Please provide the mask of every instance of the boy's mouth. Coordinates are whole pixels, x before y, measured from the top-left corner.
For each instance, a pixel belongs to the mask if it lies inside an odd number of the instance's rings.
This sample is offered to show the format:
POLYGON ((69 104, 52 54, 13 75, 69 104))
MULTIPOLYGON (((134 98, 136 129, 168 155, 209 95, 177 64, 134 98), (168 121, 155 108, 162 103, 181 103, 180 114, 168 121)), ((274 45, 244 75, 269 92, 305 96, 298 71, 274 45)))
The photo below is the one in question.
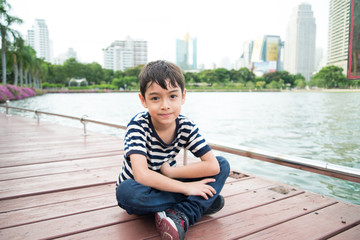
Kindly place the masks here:
POLYGON ((170 113, 166 113, 168 114, 158 114, 161 116, 159 117, 168 118, 173 114, 170 113))

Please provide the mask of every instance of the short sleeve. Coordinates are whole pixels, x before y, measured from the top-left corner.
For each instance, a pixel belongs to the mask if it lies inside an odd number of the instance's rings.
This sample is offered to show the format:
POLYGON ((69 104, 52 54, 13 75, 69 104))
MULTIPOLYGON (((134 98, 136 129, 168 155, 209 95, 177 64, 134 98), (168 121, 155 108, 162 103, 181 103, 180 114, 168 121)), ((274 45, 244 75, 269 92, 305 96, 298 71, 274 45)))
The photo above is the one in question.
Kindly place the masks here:
POLYGON ((141 122, 138 122, 133 120, 128 124, 126 133, 125 138, 124 149, 124 153, 125 159, 130 160, 129 157, 132 154, 141 154, 145 156, 147 156, 146 143, 146 138, 145 131, 141 124, 141 122))
POLYGON ((208 145, 203 137, 199 132, 199 130, 197 126, 195 125, 193 125, 191 131, 189 135, 188 140, 185 146, 185 148, 193 153, 196 157, 200 157, 202 156, 211 150, 210 146, 208 145))

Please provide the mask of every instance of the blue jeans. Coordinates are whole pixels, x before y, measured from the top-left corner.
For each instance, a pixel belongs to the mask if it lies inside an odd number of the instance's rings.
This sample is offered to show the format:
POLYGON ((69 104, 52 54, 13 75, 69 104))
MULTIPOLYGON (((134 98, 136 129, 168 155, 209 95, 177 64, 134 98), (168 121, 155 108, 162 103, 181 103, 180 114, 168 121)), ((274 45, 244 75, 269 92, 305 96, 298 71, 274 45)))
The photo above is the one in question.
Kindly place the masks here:
MULTIPOLYGON (((228 161, 223 157, 219 156, 217 157, 220 167, 220 173, 212 177, 216 179, 216 182, 209 183, 216 191, 215 195, 207 200, 200 196, 187 196, 180 193, 167 192, 158 190, 141 184, 132 179, 125 180, 117 187, 116 196, 119 206, 127 211, 128 214, 135 214, 139 215, 164 211, 169 208, 180 211, 186 214, 189 220, 189 224, 191 225, 200 220, 203 214, 211 205, 221 191, 229 174, 230 168, 228 161)), ((201 179, 180 179, 180 181, 195 181, 201 179)))

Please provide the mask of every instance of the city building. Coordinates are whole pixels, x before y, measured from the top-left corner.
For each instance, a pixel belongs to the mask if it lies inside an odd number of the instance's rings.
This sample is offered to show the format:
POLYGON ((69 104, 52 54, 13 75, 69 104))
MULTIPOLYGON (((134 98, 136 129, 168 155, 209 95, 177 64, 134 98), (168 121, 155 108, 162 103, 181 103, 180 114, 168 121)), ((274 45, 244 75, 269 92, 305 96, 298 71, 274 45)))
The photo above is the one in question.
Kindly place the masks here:
POLYGON ((243 47, 243 54, 242 58, 243 58, 244 67, 250 68, 252 52, 253 50, 254 42, 255 41, 252 40, 244 42, 243 47))
POLYGON ((196 38, 192 38, 189 33, 187 33, 182 41, 182 39, 177 39, 176 42, 176 64, 184 70, 193 70, 197 69, 197 40, 196 38))
POLYGON ((50 45, 49 33, 48 30, 45 20, 41 19, 36 19, 32 29, 28 31, 27 39, 27 43, 36 51, 36 55, 38 58, 42 58, 46 61, 48 62, 52 62, 52 53, 50 45))
MULTIPOLYGON (((249 49, 248 51, 251 52, 250 64, 250 68, 257 76, 261 76, 266 73, 278 71, 282 70, 281 68, 282 64, 281 51, 283 45, 279 36, 268 35, 264 35, 255 40, 253 44, 252 50, 249 49)), ((244 50, 244 52, 244 57, 246 54, 244 50)))
POLYGON ((288 25, 286 35, 285 46, 285 50, 284 69, 292 74, 300 74, 304 76, 306 80, 309 80, 313 74, 315 70, 316 39, 316 25, 315 20, 312 9, 310 4, 302 3, 295 8, 288 25))
POLYGON ((147 41, 139 40, 134 40, 127 36, 126 40, 120 41, 122 40, 117 40, 113 42, 110 46, 104 49, 104 69, 111 69, 115 71, 119 70, 124 71, 125 69, 147 63, 148 54, 147 41))
POLYGON ((77 56, 77 52, 72 48, 70 48, 67 50, 68 51, 59 55, 54 59, 54 63, 60 65, 61 65, 67 60, 71 58, 73 58, 77 60, 78 62, 77 56))
POLYGON ((340 67, 344 69, 344 74, 348 73, 347 72, 348 47, 349 41, 349 32, 350 10, 350 0, 330 0, 329 19, 329 27, 327 65, 334 65, 340 67))

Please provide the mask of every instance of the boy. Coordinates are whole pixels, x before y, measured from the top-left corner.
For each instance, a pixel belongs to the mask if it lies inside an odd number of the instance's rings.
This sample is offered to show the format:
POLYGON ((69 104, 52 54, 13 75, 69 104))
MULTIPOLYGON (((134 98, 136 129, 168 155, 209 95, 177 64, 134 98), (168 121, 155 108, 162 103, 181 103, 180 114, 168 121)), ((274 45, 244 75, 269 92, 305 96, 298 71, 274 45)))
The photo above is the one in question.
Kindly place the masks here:
POLYGON ((130 214, 142 214, 155 213, 155 220, 156 228, 163 239, 184 239, 188 227, 201 219, 203 214, 211 214, 220 210, 224 205, 224 198, 219 194, 231 169, 226 159, 222 157, 215 157, 211 149, 199 132, 195 124, 187 118, 180 114, 181 107, 185 100, 186 92, 183 73, 177 65, 164 61, 157 61, 146 64, 139 74, 140 90, 139 98, 142 104, 148 111, 136 115, 128 124, 125 139, 124 158, 122 170, 119 176, 116 194, 118 205, 130 214), (202 161, 189 165, 177 167, 175 157, 182 148, 189 150, 202 161))

